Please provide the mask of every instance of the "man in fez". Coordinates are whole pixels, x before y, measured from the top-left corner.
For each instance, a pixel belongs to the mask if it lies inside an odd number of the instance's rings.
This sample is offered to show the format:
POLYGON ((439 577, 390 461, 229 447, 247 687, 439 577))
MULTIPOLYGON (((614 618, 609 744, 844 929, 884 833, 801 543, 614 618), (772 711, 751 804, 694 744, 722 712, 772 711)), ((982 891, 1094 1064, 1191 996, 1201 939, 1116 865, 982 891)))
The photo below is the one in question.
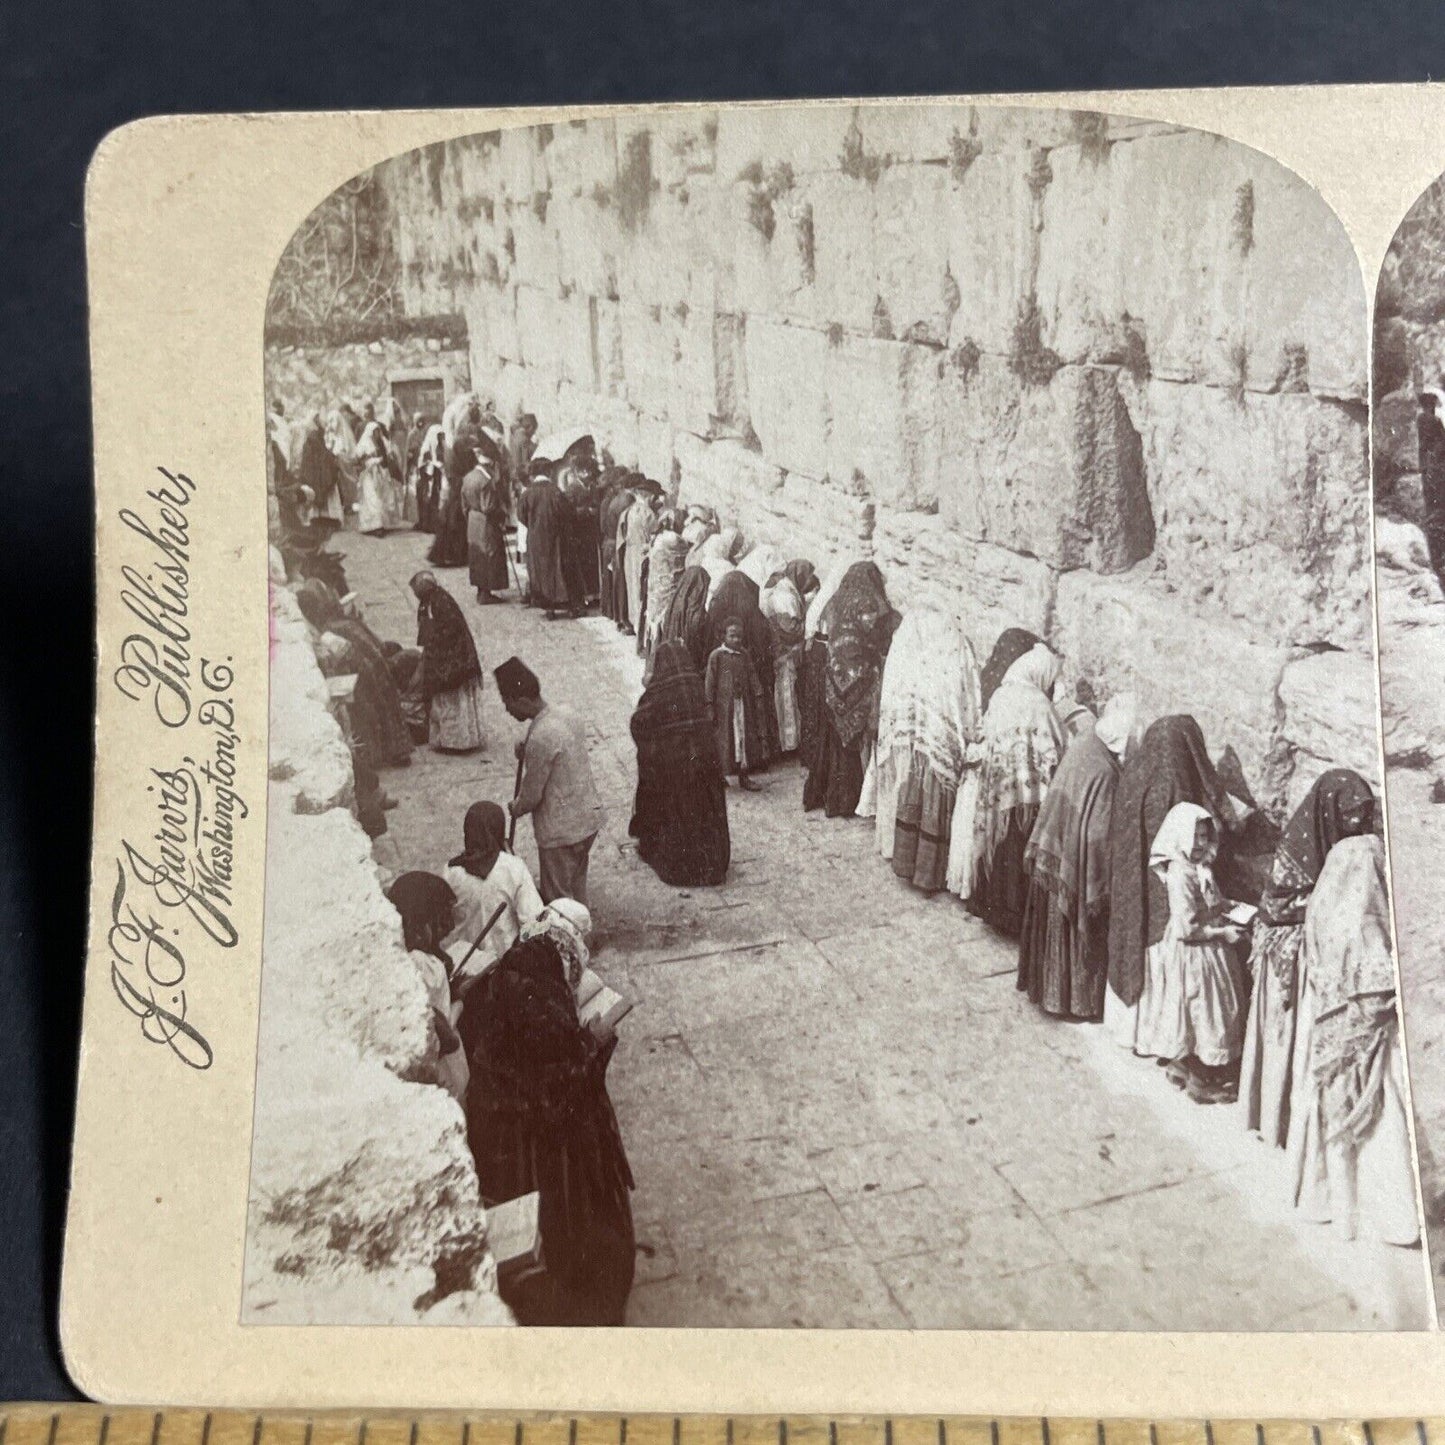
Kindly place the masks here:
POLYGON ((517 746, 520 768, 517 795, 509 806, 513 818, 531 814, 538 851, 540 893, 545 904, 566 896, 586 905, 589 855, 603 820, 603 810, 593 777, 582 725, 570 711, 543 701, 538 678, 514 655, 494 671, 503 704, 512 717, 530 722, 526 736, 517 746))

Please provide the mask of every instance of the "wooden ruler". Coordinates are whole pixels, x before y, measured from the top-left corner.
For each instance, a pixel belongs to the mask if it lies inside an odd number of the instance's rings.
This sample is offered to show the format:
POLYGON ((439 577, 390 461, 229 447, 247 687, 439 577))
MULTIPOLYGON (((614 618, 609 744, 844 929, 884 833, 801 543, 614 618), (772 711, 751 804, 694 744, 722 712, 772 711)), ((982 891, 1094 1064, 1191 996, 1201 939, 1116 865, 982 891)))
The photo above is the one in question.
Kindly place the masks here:
POLYGON ((29 1404, 0 1407, 0 1445, 1431 1445, 1431 1436, 1445 1443, 1445 1419, 1326 1421, 1150 1421, 1016 1418, 669 1416, 468 1415, 464 1412, 214 1411, 29 1404))

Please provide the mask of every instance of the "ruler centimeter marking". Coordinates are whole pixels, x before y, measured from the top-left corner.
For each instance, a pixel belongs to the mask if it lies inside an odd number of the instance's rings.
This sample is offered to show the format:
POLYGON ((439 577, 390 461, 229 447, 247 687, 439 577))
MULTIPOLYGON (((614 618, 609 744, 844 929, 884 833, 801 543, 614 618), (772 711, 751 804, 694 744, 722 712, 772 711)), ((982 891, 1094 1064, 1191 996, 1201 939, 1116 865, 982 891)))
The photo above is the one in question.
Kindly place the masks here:
POLYGON ((874 1416, 554 1415, 479 1414, 462 1411, 273 1411, 110 1409, 94 1405, 19 1405, 0 1406, 0 1445, 629 1445, 629 1433, 635 1445, 1432 1445, 1432 1434, 1445 1445, 1445 1420, 1179 1420, 874 1416))

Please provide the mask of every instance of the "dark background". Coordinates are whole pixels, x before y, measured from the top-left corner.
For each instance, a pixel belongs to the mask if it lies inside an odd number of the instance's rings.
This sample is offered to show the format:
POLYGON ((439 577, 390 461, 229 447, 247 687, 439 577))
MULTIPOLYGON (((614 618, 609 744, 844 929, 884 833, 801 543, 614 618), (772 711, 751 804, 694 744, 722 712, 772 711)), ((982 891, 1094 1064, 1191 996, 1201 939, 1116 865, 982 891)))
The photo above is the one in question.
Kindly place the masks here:
MULTIPOLYGON (((89 840, 93 645, 92 507, 82 215, 83 172, 101 136, 129 119, 164 112, 326 109, 1333 82, 1422 81, 1445 70, 1445 20, 1438 3, 1226 0, 994 0, 895 0, 807 5, 768 0, 622 0, 602 6, 527 0, 501 5, 288 3, 0 0, 0 483, 0 613, 5 653, 0 716, 0 1208, 0 1400, 76 1398, 58 1362, 55 1315, 77 1041, 89 840)), ((208 403, 201 377, 194 396, 176 399, 199 413, 208 403)))

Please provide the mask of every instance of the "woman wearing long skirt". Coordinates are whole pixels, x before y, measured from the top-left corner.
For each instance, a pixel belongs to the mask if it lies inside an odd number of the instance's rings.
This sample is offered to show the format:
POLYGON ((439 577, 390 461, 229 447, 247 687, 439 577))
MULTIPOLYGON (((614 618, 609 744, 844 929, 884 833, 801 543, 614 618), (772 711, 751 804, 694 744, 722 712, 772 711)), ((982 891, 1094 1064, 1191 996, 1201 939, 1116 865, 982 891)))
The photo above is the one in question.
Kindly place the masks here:
POLYGON ((1163 937, 1170 916, 1165 882, 1150 869, 1150 851, 1168 811, 1182 801, 1201 805, 1226 826, 1238 815, 1210 758, 1198 722, 1190 715, 1171 715, 1156 720, 1145 733, 1140 746, 1122 770, 1114 800, 1110 847, 1111 900, 1109 930, 1109 966, 1105 1000, 1105 1023, 1118 1044, 1132 1050, 1136 1042, 1139 999, 1143 989, 1147 951, 1163 937))
POLYGON ((357 678, 349 712, 355 743, 363 750, 365 762, 374 768, 402 766, 410 761, 412 740, 395 677, 382 643, 361 619, 346 616, 333 588, 315 578, 304 581, 297 590, 297 601, 304 617, 318 633, 318 661, 327 676, 354 674, 357 678))
POLYGON ((562 898, 547 907, 538 921, 524 926, 517 942, 467 993, 458 1027, 471 1068, 465 1106, 468 1137, 483 1201, 490 1205, 539 1192, 540 1264, 510 1281, 504 1296, 520 1324, 547 1326, 622 1326, 635 1270, 635 1238, 630 1198, 633 1179, 606 1084, 606 1071, 617 1041, 614 1034, 597 1032, 579 1022, 576 993, 589 961, 586 940, 591 915, 576 901, 562 898))
POLYGON ((1354 771, 1333 768, 1319 777, 1294 813, 1278 845, 1268 887, 1261 900, 1253 931, 1250 969, 1254 982, 1242 1060, 1239 1101, 1245 1125, 1272 1146, 1284 1148, 1289 1133, 1291 1072, 1298 1013, 1298 964, 1306 909, 1328 854, 1339 840, 1373 831, 1376 804, 1371 786, 1354 771))
POLYGON ((975 787, 960 791, 960 802, 967 798, 963 821, 955 817, 954 828, 967 819, 970 803, 973 811, 966 902, 970 910, 1005 937, 1017 938, 1022 927, 1027 880, 1023 856, 1046 791, 1062 756, 1062 731, 1051 700, 1061 664, 1055 653, 1040 643, 1010 666, 984 713, 975 787))
POLYGON ((475 589, 478 602, 488 606, 501 600, 494 593, 506 590, 509 584, 504 531, 507 505, 505 485, 494 463, 489 466, 481 457, 463 480, 461 494, 467 529, 469 580, 475 589))
POLYGON ((746 649, 757 672, 763 691, 759 713, 760 735, 758 756, 749 759, 749 771, 763 771, 778 755, 778 733, 774 699, 773 630, 761 612, 759 588, 740 571, 734 570, 724 577, 708 607, 706 641, 709 659, 722 643, 729 621, 735 619, 742 624, 746 649))
POLYGON ((620 528, 629 625, 627 630, 641 634, 644 604, 643 581, 643 563, 649 554, 657 523, 652 500, 646 493, 638 492, 632 505, 623 516, 620 528))
POLYGON ((658 518, 658 531, 650 546, 647 573, 647 587, 644 626, 646 636, 643 642, 644 655, 650 655, 660 639, 671 603, 683 571, 687 547, 680 534, 681 516, 676 510, 666 510, 658 518))
POLYGON ((978 668, 972 649, 956 621, 938 612, 923 610, 906 613, 893 639, 883 673, 878 729, 876 830, 880 853, 891 860, 895 874, 925 891, 936 891, 945 885, 954 808, 969 752, 980 742, 981 709, 978 668))
POLYGON ((822 610, 818 627, 820 638, 825 636, 820 697, 815 703, 817 732, 803 794, 803 808, 809 812, 821 806, 829 818, 856 814, 866 771, 876 743, 884 665, 899 618, 889 602, 882 574, 872 561, 851 564, 822 610))
POLYGON ((701 676, 707 665, 707 595, 709 584, 707 573, 702 568, 688 567, 680 576, 660 629, 658 644, 670 641, 680 642, 684 646, 694 669, 701 676))
POLYGON ((469 988, 506 953, 517 938, 521 927, 541 916, 544 905, 527 865, 506 847, 507 816, 500 804, 486 801, 473 804, 464 816, 463 851, 451 859, 443 877, 457 899, 452 925, 442 943, 458 950, 459 964, 454 973, 454 993, 463 1001, 469 988), (474 952, 470 950, 498 908, 503 910, 474 952))
POLYGON ((429 745, 438 752, 469 752, 481 748, 485 741, 482 713, 481 667, 471 632, 459 605, 427 571, 414 576, 410 585, 418 600, 418 645, 422 650, 421 684, 429 705, 429 745))
POLYGON ((805 615, 798 684, 799 720, 799 758, 806 775, 821 765, 821 743, 826 727, 825 689, 824 684, 827 655, 827 638, 822 629, 822 615, 835 594, 852 561, 846 560, 831 567, 809 601, 805 615))
POLYGON ((1299 966, 1299 996, 1288 1154, 1296 1208, 1307 1220, 1332 1223, 1348 1239, 1361 1235, 1404 1247, 1417 1243, 1419 1232, 1384 870, 1384 844, 1377 835, 1369 834, 1342 839, 1330 850, 1307 905, 1299 966))
POLYGON ((426 559, 437 567, 458 567, 468 564, 467 522, 461 492, 463 479, 477 463, 477 430, 468 423, 458 435, 444 441, 444 462, 441 492, 437 504, 435 536, 426 559))
POLYGON ((1021 937, 1017 986, 1045 1013, 1064 1018, 1094 1021, 1102 1020, 1108 957, 1110 882, 1110 831, 1114 795, 1121 769, 1142 734, 1136 700, 1128 693, 1113 697, 1093 728, 1070 743, 1046 793, 1024 856, 1028 882, 1021 937))
POLYGON ((655 649, 651 678, 631 718, 631 731, 637 750, 637 788, 629 832, 637 841, 638 854, 665 884, 681 887, 717 885, 724 881, 731 856, 724 775, 717 753, 712 714, 704 692, 704 685, 682 641, 662 640, 655 649))
POLYGON ((371 421, 366 424, 357 448, 357 456, 360 464, 357 527, 363 533, 375 535, 401 525, 401 511, 396 487, 389 469, 389 456, 384 430, 379 422, 371 421))
POLYGON ((773 631, 774 681, 774 704, 778 725, 778 745, 781 754, 795 753, 800 745, 800 721, 798 683, 802 655, 806 598, 797 581, 811 581, 816 590, 811 564, 801 561, 787 564, 786 568, 761 595, 760 606, 773 631))

